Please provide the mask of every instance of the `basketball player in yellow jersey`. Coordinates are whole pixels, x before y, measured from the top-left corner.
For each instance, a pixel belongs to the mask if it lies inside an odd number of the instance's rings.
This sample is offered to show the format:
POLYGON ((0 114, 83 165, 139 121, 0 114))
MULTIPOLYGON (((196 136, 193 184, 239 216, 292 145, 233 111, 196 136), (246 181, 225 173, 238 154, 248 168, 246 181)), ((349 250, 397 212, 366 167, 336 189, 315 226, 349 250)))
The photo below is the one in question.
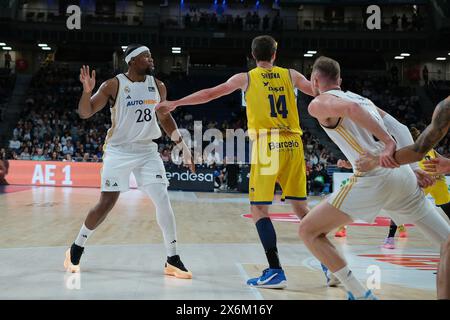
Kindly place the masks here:
POLYGON ((167 113, 179 106, 201 104, 231 93, 239 89, 245 92, 249 133, 252 143, 252 162, 249 186, 252 217, 254 221, 268 260, 269 268, 264 270, 262 276, 248 280, 247 285, 266 288, 284 288, 287 284, 286 278, 280 264, 276 242, 276 233, 268 214, 268 205, 272 204, 275 182, 279 182, 283 191, 283 198, 290 200, 294 211, 298 217, 302 218, 309 210, 306 201, 306 172, 299 119, 294 88, 298 88, 304 93, 312 95, 311 84, 303 75, 292 69, 287 69, 274 66, 274 62, 276 58, 277 44, 272 37, 265 35, 254 38, 252 42, 252 54, 258 66, 247 73, 240 73, 233 76, 224 83, 212 88, 202 90, 176 101, 164 101, 158 104, 156 109, 167 113))

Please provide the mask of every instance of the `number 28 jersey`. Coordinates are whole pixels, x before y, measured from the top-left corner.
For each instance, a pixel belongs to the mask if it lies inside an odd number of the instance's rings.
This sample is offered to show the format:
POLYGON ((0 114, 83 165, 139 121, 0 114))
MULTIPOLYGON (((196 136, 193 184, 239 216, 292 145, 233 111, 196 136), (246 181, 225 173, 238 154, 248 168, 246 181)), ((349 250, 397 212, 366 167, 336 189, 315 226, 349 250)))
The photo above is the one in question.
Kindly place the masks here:
POLYGON ((118 79, 119 84, 115 102, 111 110, 111 126, 107 133, 105 141, 104 148, 108 145, 120 145, 134 143, 146 143, 158 138, 162 135, 157 120, 155 109, 156 104, 161 100, 158 88, 153 77, 147 75, 145 80, 141 82, 133 82, 124 74, 119 74, 115 77, 118 79))
POLYGON ((295 93, 290 74, 288 69, 277 67, 275 66, 270 69, 257 67, 248 72, 248 86, 245 94, 245 98, 247 106, 247 116, 249 133, 258 133, 264 130, 278 129, 282 132, 296 133, 301 135, 302 131, 300 125, 295 93))

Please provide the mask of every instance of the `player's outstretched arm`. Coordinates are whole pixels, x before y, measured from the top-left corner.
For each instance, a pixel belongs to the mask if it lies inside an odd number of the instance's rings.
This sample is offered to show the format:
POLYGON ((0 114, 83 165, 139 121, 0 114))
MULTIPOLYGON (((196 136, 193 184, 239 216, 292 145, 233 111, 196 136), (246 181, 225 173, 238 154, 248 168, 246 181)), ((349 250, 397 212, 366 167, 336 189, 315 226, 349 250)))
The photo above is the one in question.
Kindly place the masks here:
POLYGON ((118 82, 117 78, 113 78, 106 81, 102 84, 96 93, 92 97, 92 92, 95 86, 95 70, 93 70, 91 75, 89 70, 89 66, 83 66, 80 70, 80 81, 83 85, 83 92, 78 105, 78 112, 79 116, 83 119, 89 118, 102 109, 107 103, 110 98, 115 96, 117 92, 118 88, 118 82))
POLYGON ((450 125, 450 96, 448 98, 440 102, 434 111, 431 124, 427 127, 417 139, 415 143, 397 151, 394 156, 398 164, 407 164, 413 162, 419 161, 424 158, 427 152, 431 150, 447 133, 450 125))
POLYGON ((315 96, 312 89, 311 83, 304 75, 293 69, 289 69, 293 85, 297 88, 302 92, 306 94, 311 96, 315 96))
POLYGON ((156 106, 156 110, 161 112, 165 114, 172 111, 179 106, 186 105, 194 105, 206 103, 210 101, 231 93, 238 89, 245 90, 248 82, 246 73, 239 73, 229 78, 226 82, 214 87, 198 91, 181 99, 173 101, 163 101, 156 106))

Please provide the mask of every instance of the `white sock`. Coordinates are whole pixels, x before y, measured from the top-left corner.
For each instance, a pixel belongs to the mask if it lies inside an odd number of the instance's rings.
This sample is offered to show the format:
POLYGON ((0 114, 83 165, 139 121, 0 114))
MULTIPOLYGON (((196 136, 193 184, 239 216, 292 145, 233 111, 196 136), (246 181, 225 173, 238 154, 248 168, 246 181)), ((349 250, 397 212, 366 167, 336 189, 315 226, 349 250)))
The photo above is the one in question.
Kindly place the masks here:
POLYGON ((340 281, 345 287, 346 289, 352 293, 355 297, 356 298, 363 297, 365 294, 367 290, 355 277, 351 271, 346 265, 345 267, 333 273, 340 281))
POLYGON ((91 235, 94 230, 90 230, 83 224, 77 237, 75 241, 75 244, 79 246, 84 247, 84 246, 90 235, 91 235))
POLYGON ((174 214, 170 203, 166 185, 161 183, 154 183, 142 187, 142 191, 144 191, 151 199, 155 205, 156 209, 156 216, 158 224, 163 234, 164 242, 168 258, 177 254, 176 224, 174 214))

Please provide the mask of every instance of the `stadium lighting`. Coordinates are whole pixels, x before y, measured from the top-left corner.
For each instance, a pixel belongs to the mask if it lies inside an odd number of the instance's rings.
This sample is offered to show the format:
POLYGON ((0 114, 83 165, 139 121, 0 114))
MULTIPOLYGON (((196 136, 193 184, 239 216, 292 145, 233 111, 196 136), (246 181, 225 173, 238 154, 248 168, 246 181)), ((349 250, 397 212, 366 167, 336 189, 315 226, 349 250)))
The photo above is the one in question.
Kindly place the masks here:
POLYGON ((42 47, 42 50, 48 51, 52 49, 49 47, 42 47))
POLYGON ((311 51, 307 51, 307 54, 317 54, 317 51, 309 50, 311 51))
POLYGON ((408 53, 401 53, 401 56, 405 57, 409 57, 411 55, 408 53))
POLYGON ((44 43, 41 43, 37 45, 40 47, 48 47, 48 45, 44 43))
POLYGON ((437 57, 436 60, 439 61, 444 61, 448 59, 445 57, 437 57))
POLYGON ((127 47, 128 46, 121 46, 121 47, 124 51, 127 47))
POLYGON ((396 56, 395 59, 398 60, 402 60, 406 57, 402 56, 396 56))
POLYGON ((2 47, 3 50, 12 50, 12 48, 7 46, 2 47))
POLYGON ((307 53, 303 55, 305 56, 303 57, 313 57, 313 54, 307 53))
MULTIPOLYGON (((2 42, 0 42, 0 46, 6 46, 6 43, 2 42)), ((449 54, 450 54, 450 53, 449 52, 449 54)))
POLYGON ((172 53, 181 53, 181 48, 179 47, 172 47, 172 53))

